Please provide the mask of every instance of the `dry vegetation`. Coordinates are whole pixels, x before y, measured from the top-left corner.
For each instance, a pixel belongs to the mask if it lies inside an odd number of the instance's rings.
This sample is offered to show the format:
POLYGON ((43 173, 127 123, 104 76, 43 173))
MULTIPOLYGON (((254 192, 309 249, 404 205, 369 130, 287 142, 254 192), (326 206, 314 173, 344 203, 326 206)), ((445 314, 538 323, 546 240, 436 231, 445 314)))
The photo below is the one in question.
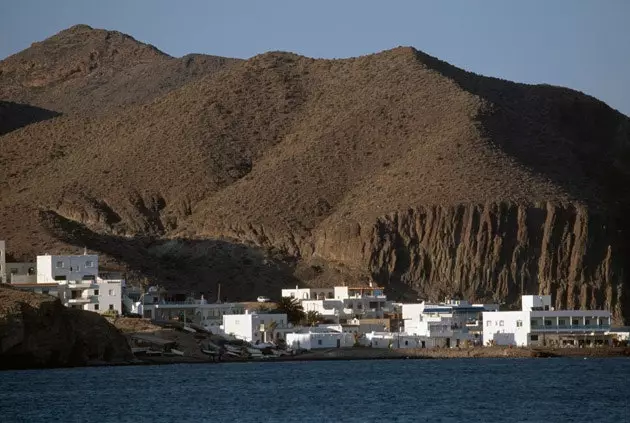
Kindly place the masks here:
MULTIPOLYGON (((403 47, 368 56, 341 60, 317 60, 277 51, 241 61, 205 56, 170 57, 123 34, 77 26, 0 62, 0 98, 48 110, 63 116, 41 114, 9 125, 6 115, 24 116, 17 108, 0 107, 0 186, 0 235, 19 256, 54 250, 66 251, 85 245, 108 256, 112 263, 186 289, 215 292, 218 282, 231 298, 275 294, 278 286, 304 281, 311 284, 362 283, 374 275, 365 264, 375 222, 392 213, 428 206, 441 207, 476 204, 577 204, 616 219, 628 210, 628 195, 623 187, 629 180, 629 119, 595 99, 564 88, 519 84, 470 74, 415 50, 403 47), (356 245, 338 247, 356 237, 356 245)), ((625 220, 616 226, 624 230, 625 220)))

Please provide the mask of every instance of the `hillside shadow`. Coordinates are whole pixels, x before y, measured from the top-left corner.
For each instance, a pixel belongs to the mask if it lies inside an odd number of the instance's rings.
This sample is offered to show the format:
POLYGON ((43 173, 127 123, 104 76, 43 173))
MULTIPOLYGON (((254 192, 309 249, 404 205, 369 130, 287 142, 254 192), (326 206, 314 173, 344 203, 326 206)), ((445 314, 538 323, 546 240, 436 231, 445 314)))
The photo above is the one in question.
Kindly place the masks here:
POLYGON ((256 301, 257 296, 263 295, 273 299, 278 297, 281 287, 297 285, 298 280, 293 274, 294 270, 293 265, 271 256, 263 249, 225 240, 210 240, 179 238, 166 240, 153 238, 129 237, 97 233, 79 223, 67 219, 51 211, 40 212, 40 219, 44 228, 59 240, 79 248, 86 247, 91 250, 109 256, 128 269, 126 278, 130 282, 157 284, 164 286, 181 296, 194 293, 197 297, 202 294, 211 302, 218 299, 220 283, 220 297, 222 301, 256 301))
MULTIPOLYGON (((459 69, 434 57, 415 51, 417 60, 457 84, 463 89, 489 102, 490 106, 478 118, 483 134, 496 146, 535 173, 542 175, 562 187, 576 199, 599 209, 611 202, 618 203, 622 181, 630 182, 630 119, 598 100, 583 93, 566 88, 547 85, 528 85, 479 75, 459 69), (586 193, 584 186, 592 188, 586 193)), ((624 199, 626 208, 630 204, 624 199)))
POLYGON ((33 123, 50 119, 61 115, 61 113, 33 106, 0 100, 0 136, 33 123))

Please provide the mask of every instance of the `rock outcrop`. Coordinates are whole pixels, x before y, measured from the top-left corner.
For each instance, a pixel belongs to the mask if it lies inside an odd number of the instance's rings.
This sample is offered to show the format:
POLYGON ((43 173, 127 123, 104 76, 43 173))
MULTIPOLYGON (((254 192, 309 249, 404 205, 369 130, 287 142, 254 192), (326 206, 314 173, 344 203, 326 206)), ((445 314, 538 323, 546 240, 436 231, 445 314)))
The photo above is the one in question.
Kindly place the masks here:
POLYGON ((103 317, 95 313, 67 308, 63 306, 59 300, 51 296, 19 291, 12 287, 0 286, 0 369, 79 366, 83 366, 93 363, 122 363, 133 359, 128 343, 123 335, 103 317))

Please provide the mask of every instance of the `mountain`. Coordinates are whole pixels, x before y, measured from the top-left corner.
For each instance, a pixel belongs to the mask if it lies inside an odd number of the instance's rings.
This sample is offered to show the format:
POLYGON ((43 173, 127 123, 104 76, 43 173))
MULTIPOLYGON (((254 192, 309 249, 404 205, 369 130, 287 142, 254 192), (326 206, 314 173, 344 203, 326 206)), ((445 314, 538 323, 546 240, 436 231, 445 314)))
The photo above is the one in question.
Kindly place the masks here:
POLYGON ((630 180, 630 119, 596 99, 569 89, 544 85, 526 85, 472 74, 411 48, 401 47, 368 56, 339 60, 316 60, 289 53, 269 52, 244 61, 202 56, 172 58, 123 34, 78 25, 0 62, 0 98, 11 104, 6 113, 17 116, 0 137, 0 232, 19 258, 45 251, 74 251, 84 246, 105 256, 108 266, 126 268, 131 279, 148 279, 188 291, 205 292, 210 299, 220 292, 232 299, 250 299, 258 295, 277 296, 280 286, 377 282, 396 298, 437 300, 447 295, 517 304, 521 293, 552 293, 557 307, 608 307, 621 322, 630 316, 628 257, 629 195, 624 187, 630 180), (23 117, 25 107, 39 110, 23 117))

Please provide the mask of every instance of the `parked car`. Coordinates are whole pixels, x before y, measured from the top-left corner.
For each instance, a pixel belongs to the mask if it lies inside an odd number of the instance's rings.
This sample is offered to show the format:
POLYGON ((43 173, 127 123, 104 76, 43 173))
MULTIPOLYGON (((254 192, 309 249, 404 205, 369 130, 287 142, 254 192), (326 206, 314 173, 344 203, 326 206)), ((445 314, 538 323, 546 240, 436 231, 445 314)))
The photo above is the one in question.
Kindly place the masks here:
POLYGON ((268 302, 271 300, 267 297, 263 296, 259 296, 257 299, 257 301, 263 303, 268 302))

